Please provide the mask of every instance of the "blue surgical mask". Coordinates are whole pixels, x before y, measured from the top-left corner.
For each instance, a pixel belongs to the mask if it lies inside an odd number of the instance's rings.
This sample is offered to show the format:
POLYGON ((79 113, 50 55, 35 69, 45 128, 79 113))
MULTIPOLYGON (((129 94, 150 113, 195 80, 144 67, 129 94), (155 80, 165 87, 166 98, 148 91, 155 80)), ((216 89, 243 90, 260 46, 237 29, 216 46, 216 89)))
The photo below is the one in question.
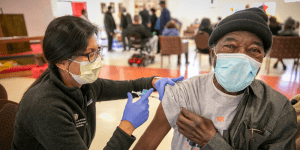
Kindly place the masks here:
POLYGON ((235 53, 219 53, 221 54, 217 54, 217 60, 215 70, 215 75, 218 82, 221 86, 229 92, 237 92, 243 90, 251 84, 255 77, 261 65, 262 64, 249 56, 245 54, 235 53))

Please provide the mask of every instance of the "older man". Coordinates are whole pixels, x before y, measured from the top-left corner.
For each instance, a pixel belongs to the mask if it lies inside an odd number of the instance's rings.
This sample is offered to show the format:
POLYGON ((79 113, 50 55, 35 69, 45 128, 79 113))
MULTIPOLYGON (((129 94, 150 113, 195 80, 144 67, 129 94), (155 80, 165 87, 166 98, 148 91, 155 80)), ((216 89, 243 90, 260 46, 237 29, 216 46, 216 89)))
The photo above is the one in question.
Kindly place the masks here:
POLYGON ((288 99, 283 95, 261 81, 255 79, 265 55, 272 45, 272 34, 267 25, 267 15, 261 10, 257 8, 251 8, 234 13, 222 20, 217 26, 210 37, 209 44, 212 48, 210 52, 213 62, 215 70, 207 74, 200 75, 181 82, 177 82, 175 86, 167 86, 162 101, 157 110, 155 117, 150 125, 137 144, 135 149, 155 149, 172 127, 174 132, 172 143, 172 150, 237 150, 258 149, 279 150, 291 150, 295 149, 295 140, 294 136, 297 131, 297 121, 295 111, 288 99))

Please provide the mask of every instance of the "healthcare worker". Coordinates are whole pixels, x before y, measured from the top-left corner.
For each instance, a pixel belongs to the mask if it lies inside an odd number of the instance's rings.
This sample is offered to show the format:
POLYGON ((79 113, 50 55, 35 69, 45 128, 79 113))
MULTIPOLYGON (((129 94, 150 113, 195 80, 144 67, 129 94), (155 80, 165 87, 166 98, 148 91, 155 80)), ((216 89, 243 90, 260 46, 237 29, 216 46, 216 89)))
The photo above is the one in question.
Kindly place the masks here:
POLYGON ((121 122, 114 132, 111 138, 104 149, 129 149, 136 138, 131 134, 135 129, 144 123, 148 119, 149 113, 148 96, 153 92, 154 84, 159 93, 160 101, 162 98, 165 84, 169 84, 173 85, 176 80, 182 80, 182 77, 173 79, 152 77, 126 81, 116 81, 98 78, 98 74, 102 66, 101 56, 101 48, 98 47, 96 35, 98 29, 90 23, 78 17, 70 16, 65 16, 54 19, 47 27, 43 41, 43 51, 49 65, 48 69, 33 83, 25 93, 19 105, 19 109, 16 116, 12 146, 12 150, 87 150, 90 146, 95 135, 96 119, 96 111, 95 102, 104 101, 128 98, 128 99, 121 122), (141 91, 144 89, 150 89, 147 93, 140 98, 137 102, 132 103, 133 96, 128 92, 135 91, 141 91))

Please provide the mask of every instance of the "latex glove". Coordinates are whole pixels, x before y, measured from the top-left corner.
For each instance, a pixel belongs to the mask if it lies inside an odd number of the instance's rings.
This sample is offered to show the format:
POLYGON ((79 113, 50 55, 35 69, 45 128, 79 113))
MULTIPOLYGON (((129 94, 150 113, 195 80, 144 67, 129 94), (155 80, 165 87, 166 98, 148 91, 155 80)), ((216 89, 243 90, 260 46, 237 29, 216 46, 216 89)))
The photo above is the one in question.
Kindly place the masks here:
POLYGON ((154 90, 152 87, 151 89, 147 91, 144 95, 142 95, 140 99, 134 103, 132 103, 133 98, 130 92, 127 93, 128 97, 128 100, 126 105, 125 108, 122 119, 121 121, 126 120, 128 121, 136 128, 143 124, 148 118, 149 116, 149 103, 148 105, 149 100, 148 98, 154 90))
POLYGON ((162 78, 157 81, 154 85, 159 94, 159 100, 161 101, 164 95, 165 88, 166 84, 173 85, 171 86, 175 85, 176 80, 177 81, 181 81, 185 78, 182 76, 181 77, 170 79, 172 78, 162 78))

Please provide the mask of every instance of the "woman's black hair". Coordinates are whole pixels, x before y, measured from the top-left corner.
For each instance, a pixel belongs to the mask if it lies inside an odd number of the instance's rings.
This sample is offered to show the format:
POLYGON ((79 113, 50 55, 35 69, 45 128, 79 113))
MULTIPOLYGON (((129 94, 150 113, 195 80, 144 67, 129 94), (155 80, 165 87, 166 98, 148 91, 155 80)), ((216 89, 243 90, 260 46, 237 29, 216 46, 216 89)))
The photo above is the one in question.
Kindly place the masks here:
POLYGON ((157 11, 153 8, 151 8, 151 11, 154 13, 157 11))
POLYGON ((71 16, 64 16, 55 19, 51 21, 46 30, 42 44, 43 50, 44 55, 48 63, 48 67, 35 81, 27 90, 25 93, 31 88, 42 81, 43 78, 52 71, 57 71, 58 69, 56 66, 56 64, 62 61, 67 60, 79 53, 83 53, 86 49, 88 45, 88 40, 95 34, 97 34, 97 27, 93 25, 89 22, 79 17, 71 16))

